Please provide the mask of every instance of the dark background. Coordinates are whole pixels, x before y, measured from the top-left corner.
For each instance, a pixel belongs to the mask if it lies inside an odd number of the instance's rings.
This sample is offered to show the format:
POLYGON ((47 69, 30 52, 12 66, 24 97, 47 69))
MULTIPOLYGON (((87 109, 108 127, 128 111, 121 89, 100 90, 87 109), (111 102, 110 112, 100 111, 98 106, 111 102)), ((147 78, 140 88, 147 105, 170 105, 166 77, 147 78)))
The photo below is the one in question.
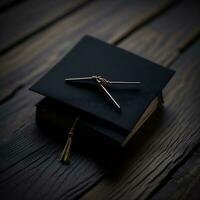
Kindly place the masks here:
POLYGON ((89 199, 199 199, 200 181, 200 95, 199 91, 200 81, 200 5, 199 1, 184 0, 180 1, 172 0, 101 0, 97 1, 79 0, 1 0, 0 4, 0 157, 1 161, 0 170, 0 199, 72 199, 76 198, 89 199), (64 145, 47 137, 35 124, 35 105, 42 97, 29 91, 28 88, 59 61, 85 34, 89 34, 146 58, 163 66, 176 70, 176 74, 164 91, 165 106, 156 112, 147 122, 124 150, 122 154, 104 152, 100 157, 91 154, 91 150, 73 152, 70 166, 61 165, 58 159, 58 154, 64 145))

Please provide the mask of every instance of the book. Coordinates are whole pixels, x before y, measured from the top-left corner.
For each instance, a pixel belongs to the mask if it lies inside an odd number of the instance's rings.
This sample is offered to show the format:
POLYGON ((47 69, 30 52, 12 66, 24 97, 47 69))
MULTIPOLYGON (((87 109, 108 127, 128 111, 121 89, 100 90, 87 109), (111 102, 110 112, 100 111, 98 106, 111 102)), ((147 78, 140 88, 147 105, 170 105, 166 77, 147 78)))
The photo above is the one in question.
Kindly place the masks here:
POLYGON ((162 90, 174 74, 174 71, 165 68, 127 51, 104 42, 90 36, 85 36, 64 58, 35 84, 30 89, 47 97, 37 104, 37 121, 43 123, 55 125, 55 127, 67 129, 77 115, 81 115, 81 127, 86 132, 97 137, 101 137, 114 142, 124 147, 130 139, 151 115, 161 103, 162 95, 162 90), (131 86, 111 86, 107 88, 112 95, 117 100, 121 107, 120 112, 116 112, 95 84, 67 84, 64 78, 71 77, 78 77, 93 76, 100 75, 110 80, 131 81, 137 81, 141 82, 141 87, 137 89, 131 86))

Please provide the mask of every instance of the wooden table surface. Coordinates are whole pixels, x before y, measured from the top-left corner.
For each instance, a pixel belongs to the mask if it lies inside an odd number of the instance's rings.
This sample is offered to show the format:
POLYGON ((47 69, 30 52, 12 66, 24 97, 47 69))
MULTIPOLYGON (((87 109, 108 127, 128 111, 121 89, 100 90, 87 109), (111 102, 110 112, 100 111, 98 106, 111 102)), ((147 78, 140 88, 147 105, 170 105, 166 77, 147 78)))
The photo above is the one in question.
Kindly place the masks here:
POLYGON ((173 0, 101 0, 97 1, 79 0, 1 0, 0 5, 0 123, 0 199, 80 199, 84 200, 127 199, 200 199, 200 68, 200 2, 188 0, 177 1, 173 0), (79 151, 74 150, 71 159, 71 164, 67 166, 60 163, 57 156, 63 147, 63 143, 53 139, 35 124, 35 105, 42 97, 29 91, 28 88, 53 66, 86 34, 94 36, 169 68, 176 70, 176 74, 164 91, 165 106, 156 112, 146 123, 117 158, 115 152, 97 154, 81 145, 79 151))

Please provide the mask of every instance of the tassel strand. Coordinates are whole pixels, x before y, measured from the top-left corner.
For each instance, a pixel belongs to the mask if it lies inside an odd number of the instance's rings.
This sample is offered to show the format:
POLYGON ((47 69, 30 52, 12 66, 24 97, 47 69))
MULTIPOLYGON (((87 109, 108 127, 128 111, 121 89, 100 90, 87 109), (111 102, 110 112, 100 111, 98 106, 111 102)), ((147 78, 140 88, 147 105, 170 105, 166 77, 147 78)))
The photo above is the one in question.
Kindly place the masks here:
POLYGON ((75 127, 76 129, 77 122, 78 122, 80 117, 78 116, 73 123, 73 124, 68 134, 68 137, 64 148, 61 154, 60 159, 62 161, 65 163, 69 163, 70 153, 72 141, 72 136, 73 138, 75 127))

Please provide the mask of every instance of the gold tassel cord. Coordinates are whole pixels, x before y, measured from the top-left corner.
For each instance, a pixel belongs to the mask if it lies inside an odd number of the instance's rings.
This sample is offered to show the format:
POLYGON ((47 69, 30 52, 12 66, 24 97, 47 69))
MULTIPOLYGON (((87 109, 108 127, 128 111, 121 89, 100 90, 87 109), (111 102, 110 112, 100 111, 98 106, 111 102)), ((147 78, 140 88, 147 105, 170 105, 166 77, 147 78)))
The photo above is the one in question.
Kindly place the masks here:
POLYGON ((65 163, 69 163, 70 153, 72 141, 72 138, 74 134, 74 131, 78 122, 80 118, 80 116, 78 116, 73 123, 73 124, 68 134, 68 137, 64 148, 61 154, 60 159, 62 161, 65 163))

